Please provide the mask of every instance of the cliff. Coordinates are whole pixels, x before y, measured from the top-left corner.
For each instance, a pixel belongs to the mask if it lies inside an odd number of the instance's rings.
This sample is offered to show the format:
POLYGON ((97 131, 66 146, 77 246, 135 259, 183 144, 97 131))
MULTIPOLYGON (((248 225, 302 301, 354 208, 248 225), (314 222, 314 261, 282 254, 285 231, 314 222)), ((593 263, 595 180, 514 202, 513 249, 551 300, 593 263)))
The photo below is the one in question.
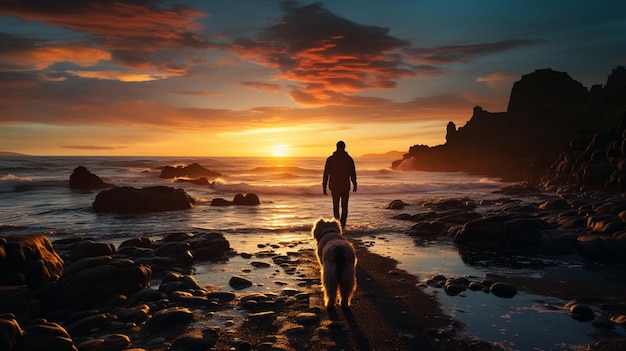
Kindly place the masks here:
POLYGON ((589 90, 566 73, 547 69, 542 69, 526 75, 514 83, 506 112, 491 112, 483 110, 480 106, 475 107, 471 119, 463 126, 458 128, 451 122, 447 125, 446 144, 431 147, 422 145, 413 145, 402 159, 393 162, 392 168, 402 170, 445 171, 460 171, 496 177, 512 181, 537 180, 543 177, 564 148, 574 136, 582 130, 618 127, 626 110, 626 70, 620 65, 610 75, 605 86, 595 85, 589 90))

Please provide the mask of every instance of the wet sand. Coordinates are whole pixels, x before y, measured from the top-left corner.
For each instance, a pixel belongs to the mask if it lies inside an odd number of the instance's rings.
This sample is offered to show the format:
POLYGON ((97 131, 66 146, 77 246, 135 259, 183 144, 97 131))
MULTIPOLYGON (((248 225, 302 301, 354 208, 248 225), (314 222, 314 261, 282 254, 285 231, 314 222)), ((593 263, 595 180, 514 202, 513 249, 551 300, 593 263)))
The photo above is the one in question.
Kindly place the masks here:
MULTIPOLYGON (((496 350, 503 350, 497 346, 457 334, 458 325, 450 318, 444 315, 435 297, 425 293, 418 287, 419 278, 401 270, 397 270, 397 261, 371 253, 357 242, 355 246, 358 258, 357 273, 358 287, 350 309, 324 309, 319 281, 306 287, 311 294, 309 307, 303 309, 316 312, 319 316, 319 321, 307 326, 296 333, 290 333, 286 339, 281 335, 303 310, 299 309, 287 309, 280 312, 279 316, 269 323, 257 323, 249 321, 223 335, 216 346, 217 349, 245 349, 249 346, 253 349, 263 349, 264 344, 269 349, 300 350, 496 350), (238 341, 245 341, 244 346, 238 341)), ((306 276, 314 281, 319 275, 319 268, 312 250, 302 250, 299 255, 300 269, 306 276)))

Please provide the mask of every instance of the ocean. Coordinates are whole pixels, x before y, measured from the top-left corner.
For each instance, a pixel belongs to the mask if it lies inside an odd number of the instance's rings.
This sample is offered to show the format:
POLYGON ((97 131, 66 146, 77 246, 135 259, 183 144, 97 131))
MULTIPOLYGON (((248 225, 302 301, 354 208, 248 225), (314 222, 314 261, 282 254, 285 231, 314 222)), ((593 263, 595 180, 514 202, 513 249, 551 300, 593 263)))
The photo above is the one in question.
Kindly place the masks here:
MULTIPOLYGON (((325 158, 167 157, 12 157, 0 157, 0 235, 35 233, 44 233, 54 240, 77 236, 114 244, 140 236, 159 239, 164 233, 193 231, 199 229, 220 231, 226 237, 235 251, 253 253, 272 246, 279 255, 291 250, 315 248, 310 233, 313 222, 321 217, 332 218, 332 197, 323 195, 321 183, 325 158), (84 166, 107 182, 119 186, 145 187, 155 185, 167 185, 183 189, 197 201, 190 210, 128 215, 93 213, 91 205, 99 191, 74 191, 69 188, 69 177, 77 166, 84 166), (188 165, 196 163, 224 175, 216 179, 213 187, 174 182, 159 177, 162 166, 188 165), (231 199, 238 194, 256 193, 262 203, 258 206, 239 206, 219 207, 209 206, 213 198, 231 199)), ((399 266, 423 279, 439 274, 449 276, 481 276, 488 272, 510 273, 510 266, 472 266, 463 261, 453 243, 444 241, 418 245, 406 233, 414 223, 392 219, 400 213, 414 214, 424 210, 420 205, 425 202, 453 198, 467 197, 475 201, 503 197, 493 192, 509 184, 492 178, 462 173, 412 172, 395 171, 390 168, 392 159, 356 157, 355 161, 358 180, 358 192, 351 193, 346 235, 361 238, 370 251, 399 260, 399 266), (392 200, 401 200, 411 205, 400 211, 385 209, 392 200)), ((593 326, 573 320, 564 308, 556 311, 545 309, 546 303, 564 305, 565 301, 521 292, 513 299, 502 299, 478 292, 452 297, 428 287, 427 292, 438 296, 443 311, 465 325, 465 334, 497 343, 510 350, 578 350, 597 336, 593 326)), ((291 278, 271 270, 250 270, 248 261, 236 255, 225 264, 205 264, 197 267, 196 277, 201 284, 210 284, 228 289, 228 278, 246 271, 257 284, 252 290, 276 292, 275 280, 289 282, 291 278)), ((516 274, 541 275, 536 270, 512 272, 516 274)), ((214 318, 216 323, 228 323, 227 319, 214 318)))
MULTIPOLYGON (((12 157, 0 157, 0 234, 44 233, 54 238, 79 235, 109 242, 116 242, 138 236, 159 236, 164 233, 191 230, 198 228, 221 231, 227 236, 248 235, 287 235, 291 233, 308 233, 314 221, 320 217, 332 218, 331 196, 323 196, 321 184, 325 158, 165 157, 12 157), (183 189, 196 200, 195 206, 188 210, 136 215, 95 214, 90 207, 99 191, 81 192, 69 189, 69 177, 77 166, 83 166, 109 183, 119 186, 132 186, 138 188, 156 185, 166 185, 183 189), (224 175, 216 179, 213 188, 159 178, 161 167, 196 163, 224 175), (232 199, 237 194, 256 193, 259 197, 262 205, 251 207, 210 207, 212 198, 232 199)), ((492 196, 504 184, 494 179, 460 173, 402 172, 390 169, 392 159, 355 158, 359 191, 351 194, 347 230, 377 234, 400 233, 411 227, 409 223, 391 219, 397 212, 384 209, 390 202, 397 199, 410 203, 453 197, 467 196, 473 199, 492 196)))

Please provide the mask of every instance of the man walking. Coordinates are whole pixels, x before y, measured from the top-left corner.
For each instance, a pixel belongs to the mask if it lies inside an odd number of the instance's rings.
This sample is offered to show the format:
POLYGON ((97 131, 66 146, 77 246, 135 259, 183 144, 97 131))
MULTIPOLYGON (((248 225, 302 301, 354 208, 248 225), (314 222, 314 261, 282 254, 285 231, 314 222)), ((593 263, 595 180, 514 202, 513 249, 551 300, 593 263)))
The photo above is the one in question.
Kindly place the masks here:
POLYGON ((346 145, 343 141, 339 141, 336 145, 337 149, 332 155, 327 158, 324 171, 323 180, 323 193, 327 195, 327 184, 331 191, 333 203, 333 209, 334 217, 340 220, 342 228, 345 228, 348 212, 348 204, 350 189, 350 181, 353 185, 353 191, 357 192, 357 181, 354 160, 345 150, 346 145), (341 214, 338 208, 341 203, 341 214))

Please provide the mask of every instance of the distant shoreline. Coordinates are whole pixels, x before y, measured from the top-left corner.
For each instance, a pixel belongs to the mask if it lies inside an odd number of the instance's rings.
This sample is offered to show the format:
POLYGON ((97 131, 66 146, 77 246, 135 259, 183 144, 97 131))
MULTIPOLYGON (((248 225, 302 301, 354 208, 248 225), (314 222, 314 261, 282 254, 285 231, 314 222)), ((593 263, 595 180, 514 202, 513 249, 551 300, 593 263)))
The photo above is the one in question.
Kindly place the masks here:
POLYGON ((0 156, 29 156, 31 155, 24 154, 13 152, 0 151, 0 156))

